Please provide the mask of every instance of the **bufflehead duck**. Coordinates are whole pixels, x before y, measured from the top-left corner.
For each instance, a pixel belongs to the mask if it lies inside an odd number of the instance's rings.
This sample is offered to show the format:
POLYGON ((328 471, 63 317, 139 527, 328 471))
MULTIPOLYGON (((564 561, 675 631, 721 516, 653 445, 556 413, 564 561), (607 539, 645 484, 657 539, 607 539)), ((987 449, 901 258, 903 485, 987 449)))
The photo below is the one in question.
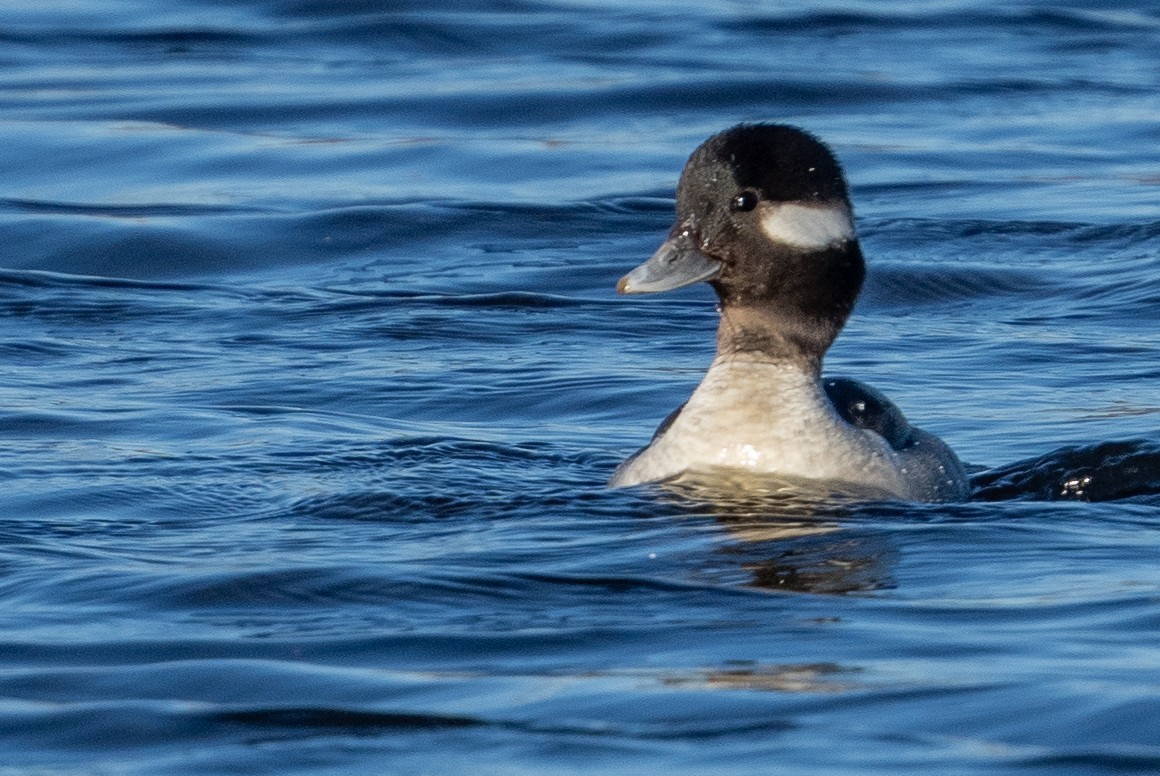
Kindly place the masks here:
POLYGON ((821 377, 822 358, 848 318, 863 283, 865 270, 843 172, 830 150, 812 135, 789 125, 739 125, 711 137, 695 150, 682 171, 676 195, 677 218, 666 241, 649 260, 624 276, 616 287, 621 294, 663 292, 706 280, 720 299, 716 357, 692 396, 662 423, 649 445, 618 466, 609 484, 626 486, 671 479, 685 473, 741 470, 793 480, 821 481, 890 498, 930 501, 963 500, 970 494, 964 467, 951 449, 937 437, 910 425, 896 406, 877 390, 851 379, 821 377))

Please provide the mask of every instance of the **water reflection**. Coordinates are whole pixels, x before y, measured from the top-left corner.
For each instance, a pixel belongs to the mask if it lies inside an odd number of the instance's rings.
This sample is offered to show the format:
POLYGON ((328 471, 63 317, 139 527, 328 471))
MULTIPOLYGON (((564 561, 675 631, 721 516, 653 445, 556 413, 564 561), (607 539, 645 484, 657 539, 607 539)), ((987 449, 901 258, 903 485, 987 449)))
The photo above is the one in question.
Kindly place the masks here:
POLYGON ((713 517, 734 540, 721 547, 712 562, 743 571, 747 586, 773 590, 831 594, 857 593, 895 587, 892 571, 899 555, 885 534, 852 526, 849 522, 858 508, 870 501, 890 500, 887 494, 856 487, 754 475, 742 472, 714 472, 710 474, 687 474, 659 486, 664 499, 678 502, 684 510, 713 517))
POLYGON ((706 689, 747 690, 794 693, 841 693, 860 688, 851 678, 861 669, 830 663, 760 665, 675 674, 663 678, 662 683, 669 686, 699 687, 706 689))

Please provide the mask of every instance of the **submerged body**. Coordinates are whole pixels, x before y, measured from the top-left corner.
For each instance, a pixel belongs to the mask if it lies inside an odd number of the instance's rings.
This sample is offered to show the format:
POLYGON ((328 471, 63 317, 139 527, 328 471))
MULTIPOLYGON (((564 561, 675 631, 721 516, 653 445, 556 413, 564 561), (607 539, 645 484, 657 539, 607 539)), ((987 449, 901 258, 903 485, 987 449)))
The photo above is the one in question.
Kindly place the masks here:
POLYGON ((876 390, 852 380, 821 378, 822 357, 851 311, 863 280, 864 265, 855 234, 844 178, 826 146, 798 129, 773 125, 742 126, 712 137, 689 158, 678 189, 678 218, 668 240, 649 261, 624 277, 617 288, 623 293, 656 292, 707 280, 722 301, 716 358, 690 399, 661 425, 650 444, 617 468, 610 485, 627 486, 670 479, 689 472, 742 471, 788 479, 818 481, 878 497, 931 501, 960 500, 969 495, 965 470, 951 449, 936 437, 910 425, 897 407, 876 390))

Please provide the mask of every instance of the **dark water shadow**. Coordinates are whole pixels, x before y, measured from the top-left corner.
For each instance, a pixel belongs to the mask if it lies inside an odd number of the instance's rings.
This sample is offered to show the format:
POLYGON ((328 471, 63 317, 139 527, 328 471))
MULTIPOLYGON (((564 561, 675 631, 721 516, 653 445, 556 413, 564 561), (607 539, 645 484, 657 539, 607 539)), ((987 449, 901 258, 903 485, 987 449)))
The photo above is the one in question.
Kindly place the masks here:
POLYGON ((1044 455, 977 472, 971 477, 972 501, 1036 500, 1041 501, 1067 500, 1089 502, 1122 501, 1160 505, 1160 443, 1150 440, 1122 440, 1059 448, 1044 455))

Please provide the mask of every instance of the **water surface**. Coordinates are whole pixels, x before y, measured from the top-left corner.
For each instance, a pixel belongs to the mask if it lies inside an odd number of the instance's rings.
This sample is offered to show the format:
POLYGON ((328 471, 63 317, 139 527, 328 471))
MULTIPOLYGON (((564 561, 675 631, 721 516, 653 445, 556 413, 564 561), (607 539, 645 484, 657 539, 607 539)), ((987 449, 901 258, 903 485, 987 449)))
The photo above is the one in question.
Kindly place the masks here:
POLYGON ((0 229, 6 246, 0 268, 0 742, 0 773, 831 774, 1155 773, 1160 767, 1160 430, 1159 359, 1160 148, 1159 15, 1145 4, 812 3, 570 2, 75 2, 0 5, 0 229), (705 286, 655 298, 616 298, 615 280, 658 246, 671 221, 673 184, 688 153, 707 135, 744 119, 796 122, 830 141, 848 171, 871 276, 854 318, 830 354, 827 370, 872 382, 978 468, 976 500, 955 506, 772 499, 714 503, 653 489, 607 491, 607 476, 689 392, 713 354, 714 301, 705 286))

